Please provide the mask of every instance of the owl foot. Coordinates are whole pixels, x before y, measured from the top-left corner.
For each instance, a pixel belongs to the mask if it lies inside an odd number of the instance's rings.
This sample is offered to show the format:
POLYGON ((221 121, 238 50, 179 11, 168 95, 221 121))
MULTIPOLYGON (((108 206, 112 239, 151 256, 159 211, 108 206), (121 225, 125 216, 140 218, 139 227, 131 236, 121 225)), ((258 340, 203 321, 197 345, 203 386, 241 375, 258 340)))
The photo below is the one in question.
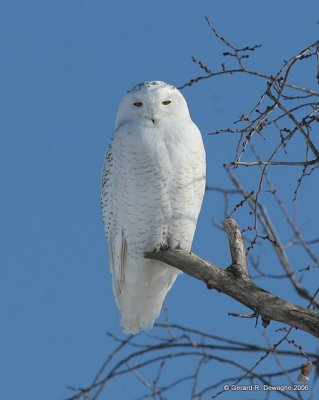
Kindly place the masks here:
POLYGON ((156 246, 154 252, 164 251, 169 249, 169 245, 166 243, 160 243, 160 244, 156 246))

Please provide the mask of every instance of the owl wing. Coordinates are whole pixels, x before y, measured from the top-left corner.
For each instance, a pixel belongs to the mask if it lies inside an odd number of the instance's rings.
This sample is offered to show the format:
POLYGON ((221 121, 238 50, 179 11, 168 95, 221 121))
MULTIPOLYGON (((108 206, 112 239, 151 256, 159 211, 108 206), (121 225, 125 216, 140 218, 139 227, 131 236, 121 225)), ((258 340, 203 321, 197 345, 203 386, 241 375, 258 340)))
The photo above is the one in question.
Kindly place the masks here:
POLYGON ((122 230, 118 227, 122 226, 118 221, 120 217, 118 210, 119 199, 118 192, 115 188, 116 184, 116 177, 117 171, 114 165, 114 157, 117 157, 116 150, 116 146, 113 150, 113 138, 112 138, 106 153, 102 174, 101 197, 101 205, 105 230, 105 234, 109 243, 109 266, 113 277, 112 281, 113 289, 116 301, 118 302, 123 286, 125 274, 125 268, 127 257, 127 243, 122 230))

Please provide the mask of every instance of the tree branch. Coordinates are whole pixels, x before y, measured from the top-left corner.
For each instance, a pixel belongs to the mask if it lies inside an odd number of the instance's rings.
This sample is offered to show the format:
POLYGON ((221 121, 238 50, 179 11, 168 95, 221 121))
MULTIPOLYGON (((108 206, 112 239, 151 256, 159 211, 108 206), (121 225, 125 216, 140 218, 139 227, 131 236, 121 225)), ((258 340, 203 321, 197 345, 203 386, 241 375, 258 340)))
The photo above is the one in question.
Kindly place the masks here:
POLYGON ((155 251, 150 253, 146 253, 145 257, 163 262, 181 270, 189 275, 206 283, 208 289, 215 289, 231 297, 249 308, 262 317, 264 321, 273 320, 284 323, 309 333, 318 338, 319 338, 319 313, 287 302, 256 285, 249 279, 241 236, 237 224, 234 220, 229 219, 224 221, 224 226, 227 226, 226 231, 231 249, 232 263, 226 270, 214 265, 192 253, 181 249, 171 249, 155 251))

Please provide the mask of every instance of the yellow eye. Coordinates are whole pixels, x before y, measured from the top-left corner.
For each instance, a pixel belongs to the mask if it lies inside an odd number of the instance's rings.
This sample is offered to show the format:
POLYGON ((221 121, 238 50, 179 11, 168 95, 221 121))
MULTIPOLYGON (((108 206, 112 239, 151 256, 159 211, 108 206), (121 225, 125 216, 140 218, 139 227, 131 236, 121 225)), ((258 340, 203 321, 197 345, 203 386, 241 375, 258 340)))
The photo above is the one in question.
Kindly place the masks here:
POLYGON ((139 107, 143 106, 143 103, 141 102, 137 102, 133 103, 135 105, 133 106, 139 107))
POLYGON ((172 102, 169 100, 165 100, 167 101, 163 101, 162 104, 164 105, 168 105, 172 102))

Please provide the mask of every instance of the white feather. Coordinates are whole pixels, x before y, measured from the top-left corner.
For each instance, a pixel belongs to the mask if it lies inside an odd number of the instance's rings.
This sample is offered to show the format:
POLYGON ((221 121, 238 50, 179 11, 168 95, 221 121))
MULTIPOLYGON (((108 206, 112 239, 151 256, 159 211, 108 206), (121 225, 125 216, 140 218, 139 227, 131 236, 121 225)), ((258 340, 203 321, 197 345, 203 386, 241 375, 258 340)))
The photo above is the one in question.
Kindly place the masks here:
POLYGON ((173 248, 177 246, 190 250, 205 189, 205 153, 200 133, 190 117, 185 99, 176 88, 162 82, 154 81, 138 85, 126 94, 119 108, 116 121, 116 130, 106 155, 102 179, 102 208, 106 234, 109 244, 109 263, 113 278, 113 291, 121 316, 121 328, 128 333, 136 333, 142 330, 152 328, 155 320, 159 314, 166 295, 180 272, 176 269, 160 262, 144 259, 144 252, 151 251, 162 244, 173 248), (170 104, 162 103, 170 100, 170 104))

